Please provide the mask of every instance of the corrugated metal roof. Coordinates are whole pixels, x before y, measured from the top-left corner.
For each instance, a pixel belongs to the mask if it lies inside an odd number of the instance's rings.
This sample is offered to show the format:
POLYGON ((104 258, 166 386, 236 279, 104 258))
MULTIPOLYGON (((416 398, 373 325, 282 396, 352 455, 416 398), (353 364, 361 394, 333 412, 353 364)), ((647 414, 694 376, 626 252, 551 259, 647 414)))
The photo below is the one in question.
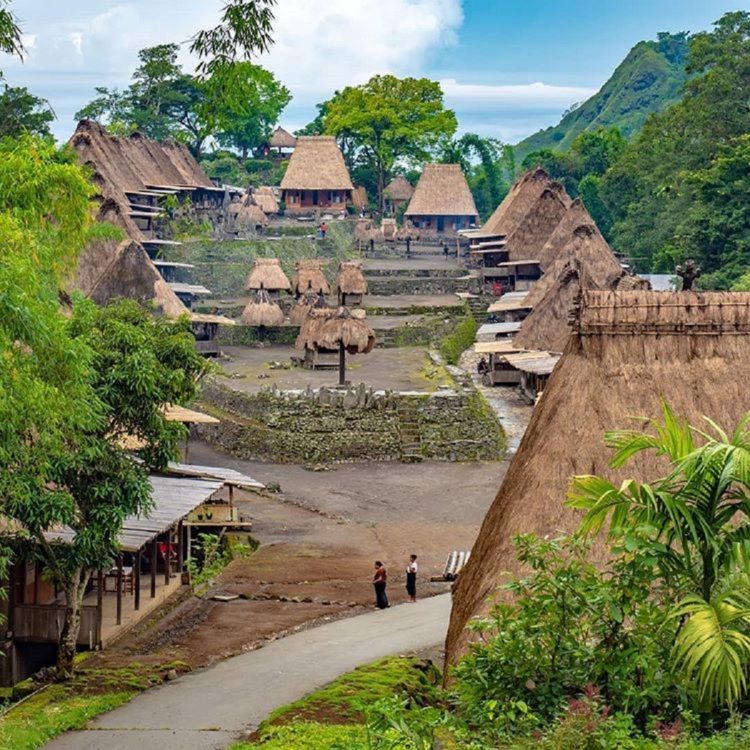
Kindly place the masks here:
POLYGON ((539 375, 550 375, 562 355, 556 354, 552 354, 546 351, 526 351, 515 354, 509 354, 504 357, 508 364, 521 371, 539 375))
POLYGON ((264 484, 245 474, 230 468, 177 463, 171 461, 168 466, 169 473, 174 474, 178 474, 187 477, 193 477, 215 479, 219 479, 223 480, 225 484, 242 488, 265 489, 264 484))
POLYGON ((521 324, 520 322, 504 322, 500 323, 484 324, 477 331, 477 336, 486 335, 508 334, 516 332, 520 330, 521 324))

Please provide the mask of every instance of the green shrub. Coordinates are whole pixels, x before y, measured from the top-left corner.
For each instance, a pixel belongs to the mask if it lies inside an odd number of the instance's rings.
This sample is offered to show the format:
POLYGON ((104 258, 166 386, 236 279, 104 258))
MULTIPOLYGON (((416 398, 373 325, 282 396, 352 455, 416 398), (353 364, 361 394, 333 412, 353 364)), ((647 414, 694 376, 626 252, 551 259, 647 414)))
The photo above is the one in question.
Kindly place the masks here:
POLYGON ((473 315, 469 313, 455 328, 453 332, 441 340, 439 345, 440 353, 448 364, 453 365, 457 365, 462 353, 467 349, 472 346, 475 340, 478 327, 473 315))

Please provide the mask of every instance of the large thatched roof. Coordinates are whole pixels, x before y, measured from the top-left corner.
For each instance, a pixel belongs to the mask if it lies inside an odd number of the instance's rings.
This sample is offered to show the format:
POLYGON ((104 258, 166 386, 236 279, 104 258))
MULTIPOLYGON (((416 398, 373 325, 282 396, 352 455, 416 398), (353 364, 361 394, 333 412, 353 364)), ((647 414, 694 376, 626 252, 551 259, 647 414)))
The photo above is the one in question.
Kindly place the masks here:
POLYGON ((568 344, 546 387, 494 501, 485 518, 469 561, 454 589, 451 621, 447 641, 447 659, 452 664, 462 654, 469 636, 465 629, 468 619, 486 612, 486 599, 503 579, 503 571, 517 569, 511 538, 518 533, 556 534, 576 529, 581 514, 563 506, 570 476, 581 474, 602 474, 619 481, 628 477, 652 481, 666 466, 652 455, 641 455, 623 470, 610 469, 611 452, 602 444, 604 431, 645 424, 632 416, 652 418, 660 416, 660 399, 665 398, 678 413, 700 426, 704 414, 731 430, 748 409, 746 384, 750 375, 750 293, 653 292, 649 291, 616 292, 584 291, 581 311, 568 344))
POLYGON ((246 290, 250 290, 255 291, 260 289, 264 289, 270 291, 288 291, 292 288, 289 280, 281 267, 279 260, 274 258, 256 258, 254 262, 253 268, 249 274, 246 283, 246 290))
POLYGON ((270 137, 268 145, 273 148, 295 148, 298 140, 290 133, 280 126, 277 126, 270 137))
POLYGON ((353 190, 354 188, 342 154, 334 138, 326 136, 305 136, 297 139, 297 145, 290 159, 288 167, 281 183, 281 190, 353 190))
POLYGON ((292 278, 292 292, 296 295, 302 295, 306 290, 311 290, 316 294, 321 292, 326 295, 330 293, 330 286, 324 272, 325 261, 317 259, 307 259, 297 262, 295 273, 292 278))
POLYGON ((368 287, 362 271, 362 264, 357 261, 341 261, 339 268, 334 284, 334 292, 339 293, 360 295, 367 294, 368 287))
POLYGON ((282 325, 284 321, 284 314, 279 305, 270 299, 268 293, 265 289, 260 289, 257 293, 256 298, 248 303, 244 309, 240 318, 240 322, 244 325, 260 327, 269 327, 282 325))
MULTIPOLYGON (((581 226, 587 226, 596 227, 596 224, 578 196, 572 203, 545 244, 536 256, 544 272, 551 265, 563 251, 565 247, 569 242, 574 230, 581 226)), ((606 242, 600 234, 601 242, 606 242)))
POLYGON ((300 349, 323 350, 333 351, 338 350, 342 342, 348 354, 369 353, 375 345, 375 337, 374 333, 364 320, 354 317, 349 309, 345 307, 340 307, 336 310, 327 308, 319 309, 313 308, 309 312, 301 327, 300 333, 296 341, 296 347, 300 349))
POLYGON ((403 175, 397 175, 386 187, 383 193, 385 198, 394 201, 407 201, 411 199, 414 193, 414 188, 408 180, 403 175))
MULTIPOLYGON (((531 314, 522 322, 520 331, 513 340, 520 348, 562 351, 569 336, 568 317, 576 296, 581 289, 617 289, 626 273, 593 223, 575 227, 568 239, 558 252, 555 260, 525 298, 525 303, 533 308, 531 314)), ((639 284, 646 284, 639 279, 639 284)))
POLYGON ((570 198, 559 183, 553 181, 541 167, 526 173, 513 185, 504 199, 484 225, 483 229, 490 233, 508 236, 517 230, 528 213, 546 190, 551 190, 557 194, 566 206, 570 205, 570 198))
POLYGON ((538 259, 539 254, 565 215, 570 204, 568 195, 558 183, 551 183, 549 187, 545 188, 515 229, 506 235, 506 246, 511 260, 538 259))
POLYGON ((476 217, 478 213, 472 195, 460 166, 456 164, 428 164, 421 175, 407 209, 404 215, 409 216, 469 216, 476 217))

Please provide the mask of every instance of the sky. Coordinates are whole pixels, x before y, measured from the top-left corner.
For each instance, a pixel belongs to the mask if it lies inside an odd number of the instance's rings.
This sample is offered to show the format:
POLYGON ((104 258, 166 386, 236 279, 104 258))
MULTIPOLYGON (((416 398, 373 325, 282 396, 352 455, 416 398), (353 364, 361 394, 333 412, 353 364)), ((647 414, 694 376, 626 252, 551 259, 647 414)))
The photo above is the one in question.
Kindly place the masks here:
MULTIPOLYGON (((461 132, 474 132, 513 143, 544 127, 556 124, 564 110, 596 92, 635 43, 664 31, 697 31, 710 28, 712 22, 729 10, 750 10, 750 0, 447 0, 277 0, 274 47, 257 61, 272 70, 290 89, 294 98, 282 117, 282 124, 291 131, 309 122, 315 114, 315 104, 328 98, 335 89, 364 82, 374 73, 425 76, 441 81, 447 104, 457 112, 461 132)), ((53 130, 59 139, 68 139, 74 128, 74 113, 95 96, 95 86, 125 87, 136 65, 138 49, 166 42, 183 42, 197 31, 217 24, 223 0, 12 0, 11 6, 21 23, 28 55, 23 63, 0 53, 0 68, 8 84, 27 86, 33 93, 48 99, 58 118, 53 130)), ((187 70, 195 63, 184 50, 181 60, 187 70)))

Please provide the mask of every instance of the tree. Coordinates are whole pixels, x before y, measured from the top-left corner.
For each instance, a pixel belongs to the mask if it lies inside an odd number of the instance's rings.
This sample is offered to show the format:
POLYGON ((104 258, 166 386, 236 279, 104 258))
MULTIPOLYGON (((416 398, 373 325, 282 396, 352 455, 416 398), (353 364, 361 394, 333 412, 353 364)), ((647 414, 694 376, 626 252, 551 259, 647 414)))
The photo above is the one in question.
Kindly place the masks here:
POLYGON ((24 50, 21 37, 21 32, 16 18, 12 12, 6 8, 10 5, 9 0, 0 0, 0 51, 23 58, 24 50))
POLYGON ((586 512, 580 531, 595 535, 609 522, 609 538, 625 538, 625 544, 643 548, 654 559, 664 579, 684 596, 671 613, 680 623, 674 649, 675 665, 695 684, 699 701, 708 706, 719 704, 734 705, 746 690, 747 669, 750 664, 750 587, 747 563, 750 547, 750 412, 743 418, 731 436, 709 420, 710 435, 696 429, 675 415, 665 402, 662 422, 652 420, 647 431, 618 430, 606 433, 607 444, 615 450, 611 466, 618 468, 645 450, 667 459, 671 468, 664 477, 648 484, 629 479, 618 486, 598 476, 578 476, 572 482, 568 504, 586 512), (703 442, 697 445, 695 437, 700 436, 703 442))
POLYGON ((23 87, 12 87, 5 84, 0 97, 0 138, 5 137, 17 138, 24 133, 29 133, 33 135, 51 135, 49 125, 56 118, 47 101, 34 95, 23 87))
POLYGON ((347 87, 322 106, 325 113, 323 121, 324 133, 336 136, 351 166, 360 166, 373 172, 379 207, 383 208, 383 188, 398 161, 424 162, 434 156, 443 141, 452 137, 457 129, 456 115, 444 106, 443 94, 439 83, 423 78, 398 78, 392 75, 373 76, 366 84, 354 87, 347 87))

